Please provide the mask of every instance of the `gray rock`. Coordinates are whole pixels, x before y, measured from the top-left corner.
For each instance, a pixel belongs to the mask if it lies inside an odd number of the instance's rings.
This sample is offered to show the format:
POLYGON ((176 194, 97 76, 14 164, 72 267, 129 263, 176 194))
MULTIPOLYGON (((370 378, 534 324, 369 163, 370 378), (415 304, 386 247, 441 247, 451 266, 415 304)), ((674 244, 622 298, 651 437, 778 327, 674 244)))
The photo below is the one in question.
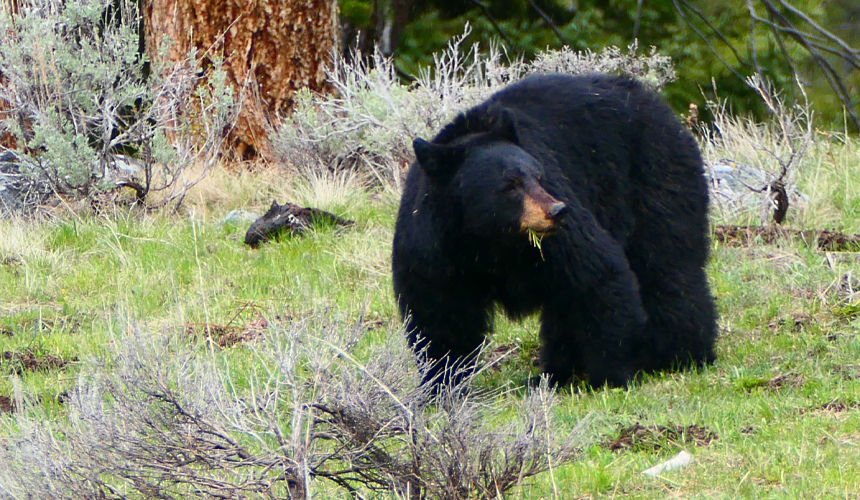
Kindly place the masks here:
MULTIPOLYGON (((759 167, 745 164, 728 159, 720 159, 713 161, 708 161, 705 165, 705 175, 708 181, 711 192, 711 201, 712 205, 723 212, 734 213, 744 212, 761 213, 765 218, 772 205, 772 193, 768 192, 768 186, 777 179, 777 175, 759 167)), ((808 197, 804 194, 792 183, 786 181, 785 186, 790 205, 794 205, 808 201, 808 197)))
POLYGON ((20 166, 17 155, 10 151, 5 151, 0 154, 0 215, 7 216, 19 211, 23 206, 24 184, 20 170, 20 166))
POLYGON ((259 216, 256 214, 251 213, 244 210, 233 210, 226 214, 223 220, 218 224, 225 225, 231 224, 236 225, 243 225, 256 220, 259 216))

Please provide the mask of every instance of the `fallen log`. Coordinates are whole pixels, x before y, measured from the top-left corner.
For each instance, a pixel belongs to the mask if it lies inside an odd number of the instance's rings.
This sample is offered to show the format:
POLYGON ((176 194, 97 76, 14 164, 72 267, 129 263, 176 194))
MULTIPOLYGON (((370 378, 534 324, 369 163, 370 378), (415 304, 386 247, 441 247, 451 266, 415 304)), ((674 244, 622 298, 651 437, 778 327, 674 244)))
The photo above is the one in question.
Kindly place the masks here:
POLYGON ((796 230, 774 225, 770 226, 751 226, 719 225, 715 227, 714 240, 730 246, 748 246, 756 243, 763 244, 773 244, 784 239, 799 239, 808 245, 813 246, 823 251, 837 252, 842 251, 860 251, 860 234, 845 234, 840 232, 825 230, 796 230))
POLYGON ((333 214, 319 209, 303 207, 288 202, 280 206, 274 200, 268 212, 254 222, 247 231, 244 242, 253 248, 257 248, 260 244, 276 238, 283 232, 287 231, 291 234, 301 234, 318 224, 327 222, 339 226, 348 226, 353 225, 354 221, 344 219, 333 214))

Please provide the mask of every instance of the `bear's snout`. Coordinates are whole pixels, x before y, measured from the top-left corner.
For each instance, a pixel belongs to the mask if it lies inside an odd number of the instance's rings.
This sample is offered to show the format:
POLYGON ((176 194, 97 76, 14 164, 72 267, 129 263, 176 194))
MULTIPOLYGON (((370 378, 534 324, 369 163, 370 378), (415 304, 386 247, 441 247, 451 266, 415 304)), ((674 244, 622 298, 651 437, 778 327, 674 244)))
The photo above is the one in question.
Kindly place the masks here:
POLYGON ((568 208, 563 202, 558 202, 550 207, 548 214, 551 218, 557 221, 561 221, 561 220, 567 212, 568 208))
POLYGON ((558 229, 559 223, 568 209, 566 205, 555 198, 540 187, 536 185, 536 189, 528 190, 523 201, 523 214, 521 220, 520 228, 521 232, 531 231, 543 234, 550 234, 554 232, 558 229))

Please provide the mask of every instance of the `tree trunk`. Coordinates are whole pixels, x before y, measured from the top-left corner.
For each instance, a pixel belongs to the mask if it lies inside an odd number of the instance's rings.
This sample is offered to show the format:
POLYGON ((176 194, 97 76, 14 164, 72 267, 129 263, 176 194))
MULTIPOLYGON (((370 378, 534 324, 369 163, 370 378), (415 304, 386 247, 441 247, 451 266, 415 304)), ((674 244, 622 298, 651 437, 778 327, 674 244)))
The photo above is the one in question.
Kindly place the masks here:
MULTIPOLYGON (((14 135, 3 127, 0 130, 0 150, 5 149, 15 150, 17 146, 17 142, 14 135)), ((19 13, 19 7, 18 0, 2 0, 0 11, 11 17, 19 13)), ((14 110, 14 106, 4 99, 0 98, 0 121, 5 121, 14 110)), ((9 85, 2 73, 0 73, 0 87, 9 85)))
MULTIPOLYGON (((11 116, 14 116, 14 106, 5 99, 0 96, 0 152, 7 150, 15 150, 17 147, 17 141, 13 133, 12 133, 4 126, 4 122, 11 116)), ((0 88, 8 84, 2 73, 0 73, 0 88)))
POLYGON ((218 59, 222 60, 230 82, 237 90, 246 85, 241 113, 227 145, 243 160, 257 157, 272 158, 270 134, 274 117, 291 109, 295 92, 304 86, 316 91, 326 91, 325 68, 336 45, 337 25, 337 0, 144 0, 147 51, 152 60, 158 60, 165 35, 172 41, 166 56, 172 62, 184 60, 191 48, 197 48, 204 57, 204 65, 211 65, 218 59))

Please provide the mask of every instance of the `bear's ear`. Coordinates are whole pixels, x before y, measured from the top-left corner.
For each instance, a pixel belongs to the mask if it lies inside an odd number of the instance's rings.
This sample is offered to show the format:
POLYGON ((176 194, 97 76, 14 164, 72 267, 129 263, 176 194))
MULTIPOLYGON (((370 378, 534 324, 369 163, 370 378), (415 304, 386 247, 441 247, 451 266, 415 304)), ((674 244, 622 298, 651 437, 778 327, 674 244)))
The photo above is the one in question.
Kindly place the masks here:
POLYGON ((514 144, 519 144, 519 139, 517 129, 517 123, 516 118, 510 110, 505 109, 501 111, 498 118, 498 122, 495 127, 494 132, 501 138, 514 144))
POLYGON ((421 138, 416 138, 413 142, 413 147, 418 163, 428 176, 432 178, 437 178, 449 174, 454 171, 461 160, 462 152, 460 148, 450 146, 431 143, 421 138))
POLYGON ((280 208, 279 204, 278 206, 276 199, 275 201, 274 199, 271 206, 264 216, 271 216, 277 214, 280 208))

